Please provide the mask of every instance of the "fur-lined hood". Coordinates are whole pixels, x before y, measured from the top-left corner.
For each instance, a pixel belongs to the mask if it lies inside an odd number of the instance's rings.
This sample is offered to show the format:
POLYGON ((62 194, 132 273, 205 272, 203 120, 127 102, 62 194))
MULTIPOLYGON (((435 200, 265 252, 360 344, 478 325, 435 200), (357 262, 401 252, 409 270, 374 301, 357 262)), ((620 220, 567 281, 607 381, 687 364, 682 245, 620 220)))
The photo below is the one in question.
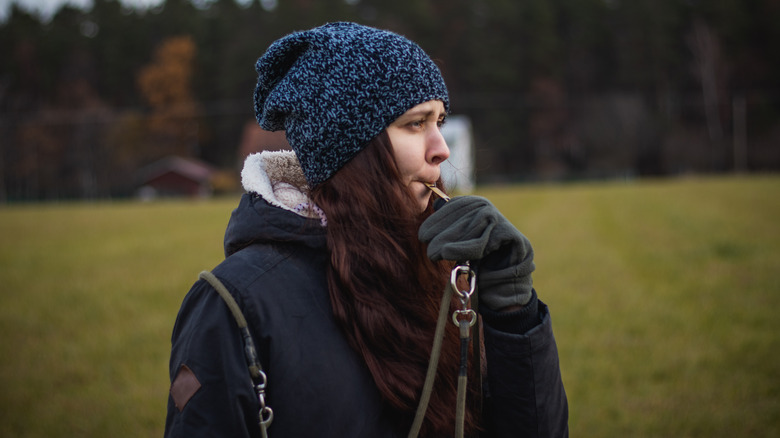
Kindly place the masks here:
POLYGON ((301 167, 293 151, 282 150, 280 151, 265 151, 249 155, 246 159, 242 173, 242 185, 246 192, 258 194, 270 204, 296 213, 305 217, 322 219, 324 226, 326 222, 324 216, 319 209, 311 203, 308 195, 309 189, 301 167))
POLYGON ((308 185, 295 155, 292 151, 265 151, 247 156, 241 175, 243 188, 247 191, 243 196, 239 205, 233 212, 225 234, 225 253, 228 255, 252 243, 297 242, 310 247, 322 248, 326 246, 325 234, 326 218, 320 209, 310 202, 308 185))

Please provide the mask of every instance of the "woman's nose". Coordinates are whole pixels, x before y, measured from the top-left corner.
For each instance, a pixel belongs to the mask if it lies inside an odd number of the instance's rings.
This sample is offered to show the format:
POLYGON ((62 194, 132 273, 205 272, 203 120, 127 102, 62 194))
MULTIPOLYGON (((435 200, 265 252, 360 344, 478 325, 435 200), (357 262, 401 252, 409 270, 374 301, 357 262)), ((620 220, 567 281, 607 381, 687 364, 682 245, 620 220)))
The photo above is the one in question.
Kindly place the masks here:
POLYGON ((438 128, 431 131, 430 135, 427 140, 428 144, 427 145, 426 158, 429 163, 437 165, 448 159, 450 151, 441 132, 438 128))

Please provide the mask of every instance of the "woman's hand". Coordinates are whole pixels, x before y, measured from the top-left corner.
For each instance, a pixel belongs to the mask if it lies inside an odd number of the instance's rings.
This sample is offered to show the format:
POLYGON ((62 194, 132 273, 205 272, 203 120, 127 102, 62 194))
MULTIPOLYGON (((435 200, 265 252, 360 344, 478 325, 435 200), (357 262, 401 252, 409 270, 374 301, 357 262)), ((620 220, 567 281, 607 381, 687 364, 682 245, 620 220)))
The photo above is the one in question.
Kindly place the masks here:
POLYGON ((535 268, 533 260, 533 250, 527 238, 521 233, 485 198, 474 196, 454 197, 424 221, 419 231, 419 239, 428 245, 427 255, 432 260, 470 261, 476 264, 480 303, 495 311, 515 309, 526 304, 531 298, 532 281, 531 274, 535 268))

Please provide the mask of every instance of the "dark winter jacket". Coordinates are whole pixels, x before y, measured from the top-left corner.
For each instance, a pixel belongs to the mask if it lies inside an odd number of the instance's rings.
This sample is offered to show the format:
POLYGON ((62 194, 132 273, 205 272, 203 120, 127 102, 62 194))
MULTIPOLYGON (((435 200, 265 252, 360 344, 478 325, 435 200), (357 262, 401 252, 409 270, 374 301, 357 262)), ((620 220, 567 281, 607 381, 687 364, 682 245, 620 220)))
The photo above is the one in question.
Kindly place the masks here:
MULTIPOLYGON (((292 211, 299 200, 294 187, 274 184, 276 170, 290 157, 265 154, 265 162, 248 160, 247 166, 261 166, 261 175, 243 173, 244 185, 251 193, 245 194, 230 220, 225 237, 226 260, 212 271, 226 285, 245 315, 268 379, 267 400, 275 415, 268 434, 273 437, 406 437, 409 428, 383 401, 360 354, 350 347, 332 315, 326 280, 327 251, 323 217, 304 217, 292 211)), ((169 375, 173 383, 165 431, 166 437, 259 437, 257 398, 252 388, 236 323, 220 296, 205 281, 197 281, 183 301, 173 332, 169 375)), ((483 314, 488 393, 485 406, 486 437, 556 437, 568 435, 567 403, 561 379, 556 348, 547 307, 534 298, 528 311, 515 315, 483 314), (521 335, 510 331, 527 324, 530 317, 534 328, 521 335)))

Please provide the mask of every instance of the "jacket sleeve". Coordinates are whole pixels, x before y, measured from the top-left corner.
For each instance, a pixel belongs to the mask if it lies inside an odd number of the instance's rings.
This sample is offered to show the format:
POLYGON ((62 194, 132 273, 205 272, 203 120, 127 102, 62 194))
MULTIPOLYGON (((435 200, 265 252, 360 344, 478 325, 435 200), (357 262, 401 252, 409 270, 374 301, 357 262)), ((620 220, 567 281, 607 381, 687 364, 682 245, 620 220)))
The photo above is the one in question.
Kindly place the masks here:
POLYGON ((168 400, 165 437, 240 437, 260 436, 259 425, 258 402, 252 386, 250 375, 244 358, 242 340, 236 323, 226 304, 214 289, 201 279, 194 285, 185 298, 181 307, 173 330, 170 369, 171 388, 168 400))
POLYGON ((490 323, 490 316, 483 313, 486 361, 487 365, 487 386, 484 408, 484 418, 488 438, 517 437, 568 437, 568 404, 561 376, 557 348, 553 334, 550 314, 546 305, 534 299, 532 303, 538 303, 538 324, 522 334, 498 329, 490 323))

